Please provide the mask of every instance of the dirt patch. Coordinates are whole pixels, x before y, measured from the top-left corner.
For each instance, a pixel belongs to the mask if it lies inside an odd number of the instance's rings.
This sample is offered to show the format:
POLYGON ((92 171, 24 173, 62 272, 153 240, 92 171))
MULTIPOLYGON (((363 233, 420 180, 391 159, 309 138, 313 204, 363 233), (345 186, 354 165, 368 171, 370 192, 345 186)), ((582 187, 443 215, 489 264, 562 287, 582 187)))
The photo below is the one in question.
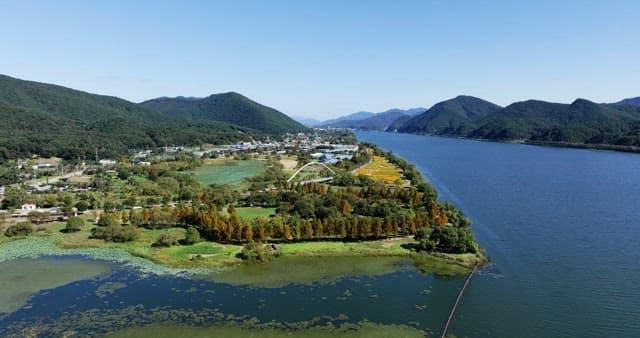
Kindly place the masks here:
POLYGON ((286 159, 281 159, 279 162, 283 165, 284 169, 286 169, 290 170, 296 168, 298 163, 296 160, 286 159))

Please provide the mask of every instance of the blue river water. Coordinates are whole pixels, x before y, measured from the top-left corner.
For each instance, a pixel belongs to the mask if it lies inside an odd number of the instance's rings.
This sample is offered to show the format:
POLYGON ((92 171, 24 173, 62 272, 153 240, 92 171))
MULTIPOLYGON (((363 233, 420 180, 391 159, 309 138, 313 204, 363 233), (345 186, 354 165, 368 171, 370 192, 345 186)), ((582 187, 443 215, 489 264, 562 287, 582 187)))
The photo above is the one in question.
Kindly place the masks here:
POLYGON ((640 155, 624 153, 497 143, 468 140, 373 132, 359 132, 359 140, 372 142, 414 163, 438 191, 441 199, 450 200, 462 209, 473 221, 474 233, 491 258, 494 269, 499 272, 500 279, 474 279, 467 291, 452 326, 453 331, 473 337, 487 336, 506 337, 640 337, 640 155))

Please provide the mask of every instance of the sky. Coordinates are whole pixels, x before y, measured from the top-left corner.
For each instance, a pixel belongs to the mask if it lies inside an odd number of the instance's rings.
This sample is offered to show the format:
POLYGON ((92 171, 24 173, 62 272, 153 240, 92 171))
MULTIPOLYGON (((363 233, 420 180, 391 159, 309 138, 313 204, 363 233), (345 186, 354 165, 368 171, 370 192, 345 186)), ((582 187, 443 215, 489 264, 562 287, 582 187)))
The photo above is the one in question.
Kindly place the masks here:
POLYGON ((640 95, 640 0, 578 1, 400 1, 289 0, 255 1, 63 1, 0 0, 0 73, 24 79, 57 84, 94 93, 117 96, 135 102, 161 96, 207 96, 214 93, 235 91, 290 115, 324 119, 358 111, 382 111, 392 108, 429 107, 437 102, 463 94, 477 96, 501 105, 532 98, 558 102, 570 102, 579 97, 599 102, 609 102, 640 95))

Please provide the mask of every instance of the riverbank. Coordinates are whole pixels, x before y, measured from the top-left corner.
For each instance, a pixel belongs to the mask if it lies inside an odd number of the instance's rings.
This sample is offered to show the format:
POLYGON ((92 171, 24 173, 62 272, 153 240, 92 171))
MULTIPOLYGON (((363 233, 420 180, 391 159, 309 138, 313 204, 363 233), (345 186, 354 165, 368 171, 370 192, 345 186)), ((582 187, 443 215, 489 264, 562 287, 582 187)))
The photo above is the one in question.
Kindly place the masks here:
MULTIPOLYGON (((97 259, 122 262, 133 265, 150 272, 159 273, 199 273, 226 270, 230 268, 254 263, 246 263, 237 256, 244 246, 209 242, 199 242, 192 245, 177 245, 169 247, 154 247, 153 245, 159 235, 165 232, 171 232, 181 237, 185 229, 175 228, 164 230, 152 230, 142 229, 138 238, 134 242, 116 243, 89 238, 91 226, 87 226, 80 231, 72 233, 60 233, 65 224, 57 222, 39 228, 35 235, 19 239, 12 239, 2 236, 0 243, 0 262, 22 258, 30 258, 49 255, 79 255, 97 259)), ((274 245, 276 260, 288 257, 392 257, 409 258, 420 264, 427 261, 431 267, 440 266, 444 272, 447 265, 454 265, 460 268, 463 273, 477 263, 487 262, 486 256, 479 254, 470 254, 418 253, 410 248, 416 241, 409 237, 372 241, 350 242, 325 242, 321 241, 289 243, 274 245)))
POLYGON ((459 136, 430 134, 412 133, 399 133, 402 134, 415 135, 436 137, 456 139, 461 139, 479 141, 512 144, 521 144, 559 148, 565 148, 584 149, 621 152, 634 153, 640 153, 640 147, 636 146, 611 145, 607 144, 589 144, 565 142, 544 141, 526 140, 504 140, 480 138, 474 138, 459 136))

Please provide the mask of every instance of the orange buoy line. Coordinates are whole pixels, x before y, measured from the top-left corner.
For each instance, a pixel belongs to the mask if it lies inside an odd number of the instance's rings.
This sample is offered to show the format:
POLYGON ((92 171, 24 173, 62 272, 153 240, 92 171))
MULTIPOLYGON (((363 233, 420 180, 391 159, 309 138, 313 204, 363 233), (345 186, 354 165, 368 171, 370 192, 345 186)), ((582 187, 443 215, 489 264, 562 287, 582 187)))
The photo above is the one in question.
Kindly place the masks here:
POLYGON ((453 316, 466 288, 468 285, 473 275, 477 269, 478 265, 479 264, 476 264, 468 276, 462 288, 459 293, 455 303, 454 304, 452 308, 441 335, 441 338, 445 338, 448 328, 452 320, 453 316))

